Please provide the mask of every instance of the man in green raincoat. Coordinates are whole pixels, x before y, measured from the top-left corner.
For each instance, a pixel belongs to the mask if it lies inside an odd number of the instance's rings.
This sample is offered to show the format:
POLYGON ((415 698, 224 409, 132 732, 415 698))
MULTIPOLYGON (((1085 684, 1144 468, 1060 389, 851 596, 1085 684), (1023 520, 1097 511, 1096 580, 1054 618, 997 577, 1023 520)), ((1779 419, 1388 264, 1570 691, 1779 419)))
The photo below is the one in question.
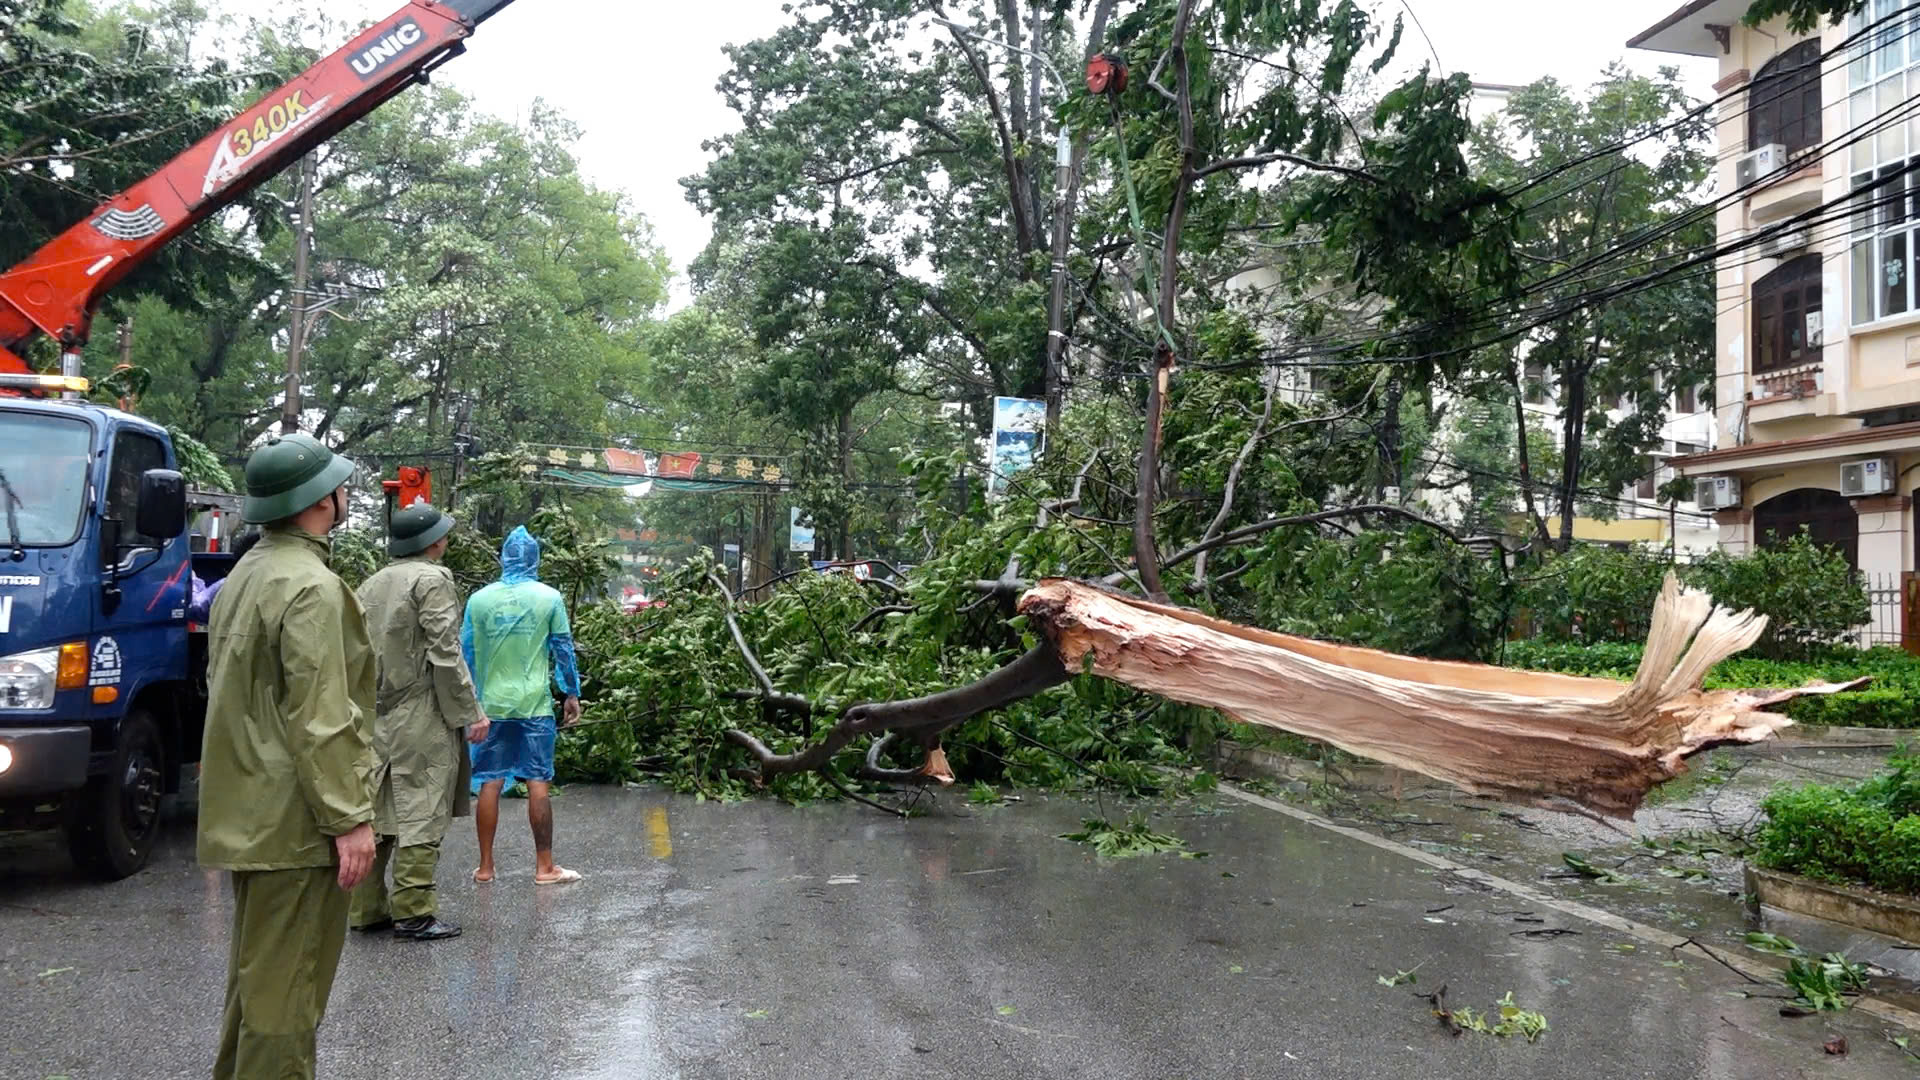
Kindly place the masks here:
POLYGON ((266 526, 264 537, 235 565, 215 603, 210 622, 207 714, 203 740, 197 856, 204 867, 230 871, 234 908, 222 1037, 213 1074, 216 1080, 305 1080, 315 1074, 316 1040, 346 935, 349 894, 367 873, 375 854, 371 740, 375 699, 375 666, 359 604, 329 567, 330 531, 346 519, 346 483, 355 466, 307 435, 291 434, 272 439, 247 460, 244 520, 266 526))
POLYGON ((458 936, 461 928, 438 918, 435 881, 441 843, 453 817, 469 815, 470 760, 462 745, 463 736, 479 744, 490 725, 480 706, 460 649, 461 602, 451 571, 440 565, 455 519, 425 505, 395 511, 390 522, 388 551, 395 561, 369 578, 356 593, 366 615, 378 666, 378 715, 374 726, 377 854, 372 872, 354 893, 351 923, 356 930, 371 932, 390 928, 398 938, 434 940, 458 936), (391 861, 394 885, 390 894, 385 876, 391 861))

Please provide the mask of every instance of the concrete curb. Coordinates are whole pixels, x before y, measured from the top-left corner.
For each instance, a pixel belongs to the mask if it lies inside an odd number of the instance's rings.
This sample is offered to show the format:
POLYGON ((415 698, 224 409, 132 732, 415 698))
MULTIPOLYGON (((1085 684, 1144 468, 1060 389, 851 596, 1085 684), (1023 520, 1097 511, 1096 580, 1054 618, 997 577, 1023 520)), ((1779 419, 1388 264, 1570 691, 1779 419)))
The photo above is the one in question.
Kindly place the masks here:
POLYGON ((1753 906, 1764 905, 1884 935, 1909 943, 1920 942, 1920 901, 1866 888, 1822 883, 1797 875, 1756 867, 1749 864, 1745 870, 1746 891, 1753 899, 1753 906))
MULTIPOLYGON (((1555 897, 1529 885, 1503 878, 1439 855, 1393 841, 1364 830, 1341 825, 1307 811, 1244 790, 1233 784, 1223 782, 1218 789, 1231 798, 1261 807, 1346 838, 1396 854, 1467 880, 1637 939, 1645 943, 1673 951, 1690 946, 1751 979, 1775 984, 1786 963, 1737 952, 1714 950, 1697 941, 1607 912, 1581 902, 1555 897)), ((1920 1013, 1871 997, 1861 997, 1853 1007, 1883 1020, 1920 1031, 1920 1013)))
MULTIPOLYGON (((1807 725, 1797 724, 1786 729, 1767 742, 1750 745, 1754 748, 1852 748, 1873 749, 1897 747, 1902 741, 1920 744, 1920 730, 1840 726, 1807 725)), ((1728 747, 1736 751, 1742 747, 1728 747)))

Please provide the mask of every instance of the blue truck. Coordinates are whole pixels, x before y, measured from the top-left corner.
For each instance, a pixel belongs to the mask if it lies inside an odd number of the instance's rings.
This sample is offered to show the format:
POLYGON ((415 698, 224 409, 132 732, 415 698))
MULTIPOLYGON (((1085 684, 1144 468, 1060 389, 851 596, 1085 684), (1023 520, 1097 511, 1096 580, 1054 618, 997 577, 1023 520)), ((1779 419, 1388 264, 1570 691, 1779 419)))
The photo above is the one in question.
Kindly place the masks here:
POLYGON ((205 713, 205 636, 187 622, 193 575, 209 583, 225 575, 232 557, 221 552, 221 523, 238 520, 238 497, 188 491, 166 429, 138 416, 72 399, 73 378, 0 375, 0 390, 19 392, 30 382, 68 391, 69 400, 0 396, 0 501, 6 510, 0 536, 0 830, 63 828, 76 866, 100 879, 121 879, 144 867, 155 845, 164 795, 179 791, 183 768, 198 761, 205 713))

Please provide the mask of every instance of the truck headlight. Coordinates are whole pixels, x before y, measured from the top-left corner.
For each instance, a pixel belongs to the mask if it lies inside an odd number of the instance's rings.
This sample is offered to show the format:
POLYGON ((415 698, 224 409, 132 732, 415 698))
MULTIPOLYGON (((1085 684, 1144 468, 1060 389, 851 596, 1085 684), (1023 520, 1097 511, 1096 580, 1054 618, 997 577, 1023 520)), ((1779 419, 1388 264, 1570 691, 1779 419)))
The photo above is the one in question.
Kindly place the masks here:
POLYGON ((56 647, 13 654, 0 658, 0 710, 33 710, 50 708, 53 704, 60 663, 60 649, 56 647))

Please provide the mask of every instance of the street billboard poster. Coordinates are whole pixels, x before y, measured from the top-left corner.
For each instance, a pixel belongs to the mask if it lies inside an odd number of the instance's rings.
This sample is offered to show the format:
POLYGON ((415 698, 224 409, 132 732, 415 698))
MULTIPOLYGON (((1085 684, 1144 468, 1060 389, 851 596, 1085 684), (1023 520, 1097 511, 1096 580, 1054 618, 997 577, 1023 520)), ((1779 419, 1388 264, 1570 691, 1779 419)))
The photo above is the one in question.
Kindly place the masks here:
POLYGON ((1004 495, 1010 477, 1031 466, 1041 449, 1047 407, 1043 400, 995 397, 993 439, 989 454, 988 495, 996 498, 1004 495))
POLYGON ((812 553, 815 549, 815 529, 810 525, 802 524, 802 511, 798 506, 790 507, 790 551, 798 553, 812 553))

